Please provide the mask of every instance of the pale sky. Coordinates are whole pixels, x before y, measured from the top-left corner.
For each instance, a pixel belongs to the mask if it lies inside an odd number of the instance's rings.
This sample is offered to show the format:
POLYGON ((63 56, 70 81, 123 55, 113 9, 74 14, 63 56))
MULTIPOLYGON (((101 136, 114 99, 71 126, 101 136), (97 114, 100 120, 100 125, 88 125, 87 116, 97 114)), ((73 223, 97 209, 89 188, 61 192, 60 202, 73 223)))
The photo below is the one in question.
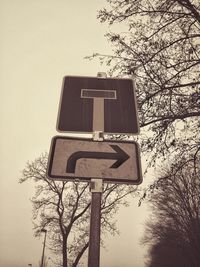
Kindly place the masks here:
MULTIPOLYGON (((24 168, 27 161, 33 160, 43 152, 49 150, 51 138, 58 134, 56 130, 56 121, 63 77, 67 75, 86 76, 96 76, 99 71, 107 72, 105 66, 101 66, 97 60, 92 61, 84 60, 85 56, 98 52, 105 54, 110 54, 112 50, 104 35, 108 30, 107 25, 101 25, 96 18, 98 9, 104 6, 105 0, 79 0, 75 1, 63 0, 0 0, 0 92, 1 102, 0 109, 1 137, 0 164, 1 168, 0 195, 0 267, 24 267, 31 263, 35 267, 41 258, 43 239, 34 239, 32 228, 32 210, 30 199, 34 194, 33 184, 19 184, 20 171, 24 168)), ((118 227, 121 233, 118 237, 105 236, 106 250, 101 249, 101 267, 144 267, 144 261, 145 249, 139 243, 143 230, 144 221, 147 217, 147 212, 145 206, 137 208, 137 200, 133 200, 129 208, 122 208, 118 216, 118 227)), ((52 263, 48 265, 53 267, 52 263)))

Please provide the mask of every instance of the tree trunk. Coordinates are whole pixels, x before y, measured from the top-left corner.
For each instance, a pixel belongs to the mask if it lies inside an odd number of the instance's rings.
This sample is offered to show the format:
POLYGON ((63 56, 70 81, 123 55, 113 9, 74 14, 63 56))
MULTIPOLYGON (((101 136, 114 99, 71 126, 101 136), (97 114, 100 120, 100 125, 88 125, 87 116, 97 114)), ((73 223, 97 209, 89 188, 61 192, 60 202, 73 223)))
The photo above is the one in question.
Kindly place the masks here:
POLYGON ((81 259, 82 256, 86 249, 88 248, 89 243, 88 241, 78 254, 72 266, 73 267, 77 267, 78 264, 80 259, 81 259))
POLYGON ((67 256, 67 237, 65 236, 63 236, 62 252, 63 256, 63 267, 68 267, 67 256))

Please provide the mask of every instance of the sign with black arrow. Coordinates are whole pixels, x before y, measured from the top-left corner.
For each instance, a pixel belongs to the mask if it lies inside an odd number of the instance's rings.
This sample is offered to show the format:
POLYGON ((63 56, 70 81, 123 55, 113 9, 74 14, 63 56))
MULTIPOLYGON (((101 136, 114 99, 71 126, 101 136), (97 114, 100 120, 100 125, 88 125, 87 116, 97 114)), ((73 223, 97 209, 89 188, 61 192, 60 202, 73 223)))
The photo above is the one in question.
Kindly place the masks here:
POLYGON ((138 144, 136 142, 108 141, 101 142, 81 139, 73 139, 65 137, 57 136, 52 139, 51 149, 48 166, 48 178, 56 180, 75 180, 88 181, 92 178, 102 179, 106 182, 136 184, 140 184, 142 180, 141 168, 139 150, 138 144))

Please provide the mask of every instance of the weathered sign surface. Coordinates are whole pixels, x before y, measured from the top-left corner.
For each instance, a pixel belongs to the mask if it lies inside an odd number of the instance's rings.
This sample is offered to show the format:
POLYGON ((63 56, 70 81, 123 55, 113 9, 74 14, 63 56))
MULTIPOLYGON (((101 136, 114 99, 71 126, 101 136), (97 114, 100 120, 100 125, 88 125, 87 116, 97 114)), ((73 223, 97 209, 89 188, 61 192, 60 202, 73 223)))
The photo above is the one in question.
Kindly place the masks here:
POLYGON ((50 179, 67 180, 74 180, 76 179, 86 181, 90 180, 92 178, 104 179, 105 182, 125 183, 132 184, 138 184, 142 182, 140 159, 138 144, 135 142, 115 142, 109 141, 99 142, 90 140, 76 139, 71 139, 66 137, 58 136, 52 139, 48 168, 48 175, 50 179))

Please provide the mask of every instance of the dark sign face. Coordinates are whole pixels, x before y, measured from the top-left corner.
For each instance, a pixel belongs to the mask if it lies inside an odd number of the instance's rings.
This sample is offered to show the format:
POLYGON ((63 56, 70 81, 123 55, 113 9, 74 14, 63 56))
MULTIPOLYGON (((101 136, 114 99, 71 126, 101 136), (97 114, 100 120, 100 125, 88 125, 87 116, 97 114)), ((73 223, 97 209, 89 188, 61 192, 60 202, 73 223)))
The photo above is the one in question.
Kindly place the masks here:
POLYGON ((121 79, 86 77, 66 76, 64 80, 57 126, 58 131, 63 132, 87 132, 101 131, 107 133, 118 133, 137 134, 139 130, 136 105, 134 88, 132 79, 121 79))
POLYGON ((118 142, 106 141, 102 142, 79 139, 72 139, 65 137, 58 136, 53 138, 51 148, 48 167, 48 178, 56 180, 73 180, 88 181, 92 178, 99 179, 104 179, 104 182, 109 182, 131 184, 140 184, 142 181, 140 158, 138 143, 134 142, 118 142))

